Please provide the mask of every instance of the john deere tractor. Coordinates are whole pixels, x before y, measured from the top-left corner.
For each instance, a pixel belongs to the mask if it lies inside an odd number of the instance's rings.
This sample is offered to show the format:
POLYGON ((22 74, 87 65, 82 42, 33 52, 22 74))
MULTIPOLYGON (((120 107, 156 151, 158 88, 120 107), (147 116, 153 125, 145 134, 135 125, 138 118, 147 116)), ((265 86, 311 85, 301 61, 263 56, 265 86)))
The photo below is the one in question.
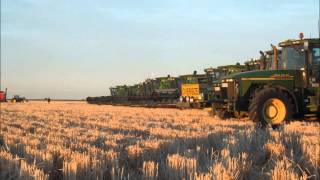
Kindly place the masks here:
POLYGON ((270 124, 273 126, 277 126, 296 117, 312 116, 319 119, 320 117, 320 66, 320 39, 302 39, 297 40, 289 40, 279 43, 281 50, 281 58, 277 58, 279 53, 276 47, 273 56, 273 67, 265 70, 260 70, 238 73, 223 77, 216 85, 214 94, 217 94, 213 104, 213 109, 220 117, 225 118, 231 116, 238 116, 243 112, 247 114, 254 121, 258 122, 263 126, 270 124))
POLYGON ((230 65, 220 66, 216 68, 208 68, 204 70, 206 72, 208 79, 208 86, 206 91, 204 91, 205 97, 207 97, 207 104, 210 105, 212 104, 212 99, 213 101, 214 95, 213 86, 218 83, 219 83, 219 79, 225 76, 236 73, 245 71, 249 68, 248 67, 244 65, 240 65, 240 63, 235 64, 237 65, 230 65))

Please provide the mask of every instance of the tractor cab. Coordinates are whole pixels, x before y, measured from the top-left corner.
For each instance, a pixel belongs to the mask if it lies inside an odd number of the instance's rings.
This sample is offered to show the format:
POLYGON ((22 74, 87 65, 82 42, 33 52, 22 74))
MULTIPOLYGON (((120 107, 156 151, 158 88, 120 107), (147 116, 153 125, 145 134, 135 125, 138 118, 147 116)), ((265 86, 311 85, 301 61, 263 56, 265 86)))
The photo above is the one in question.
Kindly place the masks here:
POLYGON ((300 105, 301 113, 299 114, 305 114, 307 115, 317 113, 319 118, 320 110, 320 39, 301 39, 299 40, 289 40, 279 43, 279 45, 282 49, 282 55, 280 63, 280 68, 284 70, 294 70, 299 71, 301 81, 300 81, 295 84, 302 86, 304 89, 303 97, 301 97, 304 105, 300 105))
POLYGON ((250 71, 259 70, 261 69, 260 59, 252 59, 250 60, 245 62, 246 70, 246 71, 250 71))
POLYGON ((216 68, 209 67, 211 68, 207 68, 204 70, 207 76, 208 81, 208 85, 211 87, 215 82, 217 82, 218 79, 228 74, 229 74, 228 68, 226 68, 223 66, 216 68))
POLYGON ((239 63, 234 64, 236 65, 232 65, 218 66, 217 68, 221 73, 220 72, 220 77, 218 78, 225 76, 240 72, 243 72, 248 70, 246 66, 247 65, 242 65, 239 63))
POLYGON ((304 80, 305 87, 319 87, 320 75, 319 71, 320 61, 320 39, 302 39, 300 40, 288 40, 284 42, 279 43, 279 45, 282 49, 282 55, 280 63, 280 69, 291 70, 298 70, 302 72, 305 82, 304 80))

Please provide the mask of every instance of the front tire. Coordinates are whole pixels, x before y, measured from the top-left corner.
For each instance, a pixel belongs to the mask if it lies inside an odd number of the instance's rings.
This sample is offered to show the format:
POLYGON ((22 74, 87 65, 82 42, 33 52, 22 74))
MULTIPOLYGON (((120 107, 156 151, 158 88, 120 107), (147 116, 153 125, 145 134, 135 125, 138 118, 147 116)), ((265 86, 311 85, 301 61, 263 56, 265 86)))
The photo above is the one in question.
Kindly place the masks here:
POLYGON ((257 122, 263 127, 267 126, 269 123, 272 127, 276 127, 291 119, 292 118, 293 110, 291 101, 287 94, 287 93, 275 88, 265 88, 267 89, 263 89, 255 94, 250 104, 249 109, 249 116, 253 121, 257 122))

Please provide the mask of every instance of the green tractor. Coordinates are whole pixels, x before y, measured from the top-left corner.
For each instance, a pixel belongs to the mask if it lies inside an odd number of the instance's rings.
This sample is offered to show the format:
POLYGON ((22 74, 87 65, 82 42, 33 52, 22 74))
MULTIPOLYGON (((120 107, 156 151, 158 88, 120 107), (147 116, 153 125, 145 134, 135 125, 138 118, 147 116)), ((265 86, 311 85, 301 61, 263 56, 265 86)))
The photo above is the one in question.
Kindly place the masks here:
POLYGON ((28 100, 24 97, 18 95, 14 95, 12 99, 11 98, 11 102, 16 103, 16 102, 23 103, 27 102, 28 100))
POLYGON ((247 67, 243 65, 240 65, 240 63, 235 64, 237 65, 230 65, 220 66, 216 68, 208 68, 204 70, 206 72, 208 80, 208 86, 204 93, 208 103, 206 104, 211 105, 214 97, 213 94, 213 86, 220 81, 218 80, 223 77, 234 73, 246 71, 247 69, 247 67))
POLYGON ((245 71, 246 67, 238 63, 235 65, 230 65, 220 66, 216 68, 209 67, 204 70, 205 74, 197 74, 196 71, 192 74, 179 76, 180 84, 180 96, 178 104, 177 102, 177 107, 184 108, 201 108, 210 106, 212 102, 212 93, 213 95, 212 87, 217 81, 220 78, 224 76, 238 72, 245 71))
POLYGON ((275 127, 295 117, 313 116, 315 118, 319 119, 320 115, 320 64, 320 39, 301 39, 299 40, 287 40, 278 44, 281 49, 281 53, 275 48, 269 59, 269 64, 272 58, 272 67, 270 66, 264 70, 260 70, 238 73, 223 77, 215 87, 215 98, 212 106, 214 111, 222 118, 233 116, 239 117, 243 113, 247 114, 252 120, 263 126, 270 124, 275 127), (278 58, 279 54, 281 54, 281 58, 278 58))

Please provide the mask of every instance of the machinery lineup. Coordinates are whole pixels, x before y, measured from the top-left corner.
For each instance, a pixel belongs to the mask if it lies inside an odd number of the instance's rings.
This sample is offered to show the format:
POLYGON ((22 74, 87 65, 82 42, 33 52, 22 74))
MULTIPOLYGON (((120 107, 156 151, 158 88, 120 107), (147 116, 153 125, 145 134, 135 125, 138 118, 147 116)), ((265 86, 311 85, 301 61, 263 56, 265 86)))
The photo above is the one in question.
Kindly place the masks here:
MULTIPOLYGON (((91 97, 87 97, 87 103, 94 104, 125 105, 132 106, 157 107, 192 108, 198 108, 211 107, 213 115, 216 115, 223 119, 234 117, 239 118, 247 116, 252 120, 263 126, 271 125, 275 127, 294 118, 315 119, 320 121, 320 38, 314 38, 304 39, 302 33, 300 33, 300 39, 288 40, 279 43, 278 46, 271 45, 271 49, 266 51, 260 51, 260 58, 256 59, 252 59, 242 64, 238 63, 231 65, 205 68, 203 72, 199 74, 195 71, 192 73, 175 77, 169 75, 152 79, 148 79, 143 82, 133 85, 121 85, 114 87, 110 87, 110 96, 91 97)), ((7 89, 4 91, 0 91, 0 102, 7 102, 7 89)), ((11 102, 27 102, 26 98, 16 95, 11 100, 11 102)))
MULTIPOLYGON (((14 95, 11 99, 10 101, 14 103, 18 102, 21 103, 27 102, 28 100, 24 97, 18 95, 14 95)), ((0 102, 7 102, 7 89, 6 87, 5 91, 0 91, 0 102)))
POLYGON ((204 73, 198 74, 196 71, 191 74, 183 75, 176 77, 169 76, 152 79, 148 79, 141 83, 130 86, 124 85, 110 88, 111 96, 91 97, 87 97, 87 102, 94 104, 128 105, 133 106, 162 107, 193 108, 212 107, 213 114, 221 118, 240 117, 247 116, 252 120, 259 123, 262 126, 270 125, 277 126, 294 118, 311 117, 320 120, 320 38, 304 39, 302 32, 299 39, 280 42, 277 46, 271 45, 271 49, 265 52, 260 51, 260 59, 247 61, 242 65, 238 63, 234 65, 221 66, 214 68, 211 67, 204 70, 204 73))

